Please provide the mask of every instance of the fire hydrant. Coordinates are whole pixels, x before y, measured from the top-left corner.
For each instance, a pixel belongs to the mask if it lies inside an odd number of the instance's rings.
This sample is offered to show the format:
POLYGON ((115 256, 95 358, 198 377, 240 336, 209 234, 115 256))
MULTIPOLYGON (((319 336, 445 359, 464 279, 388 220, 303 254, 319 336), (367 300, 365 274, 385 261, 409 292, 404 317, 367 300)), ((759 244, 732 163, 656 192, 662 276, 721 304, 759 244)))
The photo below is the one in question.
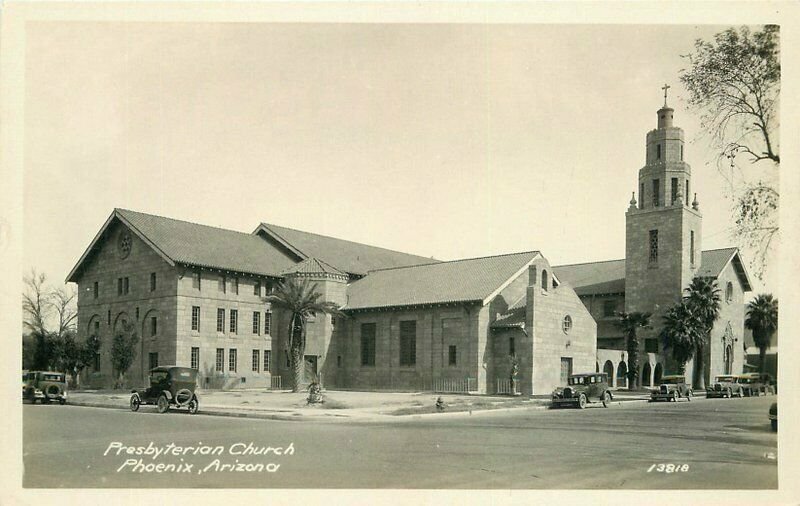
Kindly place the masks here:
POLYGON ((445 404, 442 398, 443 397, 438 397, 435 404, 436 409, 439 413, 445 410, 445 404))

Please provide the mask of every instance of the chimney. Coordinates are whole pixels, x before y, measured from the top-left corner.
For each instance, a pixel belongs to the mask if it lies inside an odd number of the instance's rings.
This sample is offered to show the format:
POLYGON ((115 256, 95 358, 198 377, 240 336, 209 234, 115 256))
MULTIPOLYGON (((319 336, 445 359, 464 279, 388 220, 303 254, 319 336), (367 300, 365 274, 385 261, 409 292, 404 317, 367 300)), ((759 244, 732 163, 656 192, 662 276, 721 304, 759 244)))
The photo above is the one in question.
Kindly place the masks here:
POLYGON ((537 286, 537 269, 535 265, 530 265, 528 271, 528 285, 529 287, 533 287, 537 286))

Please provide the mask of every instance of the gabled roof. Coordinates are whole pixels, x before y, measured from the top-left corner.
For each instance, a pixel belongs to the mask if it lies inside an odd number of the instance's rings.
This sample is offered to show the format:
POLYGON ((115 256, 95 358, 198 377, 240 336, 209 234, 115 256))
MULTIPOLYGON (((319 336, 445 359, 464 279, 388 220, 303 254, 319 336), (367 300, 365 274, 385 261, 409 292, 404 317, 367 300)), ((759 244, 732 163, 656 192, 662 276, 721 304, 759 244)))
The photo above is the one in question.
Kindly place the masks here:
MULTIPOLYGON (((578 295, 625 294, 625 259, 558 266, 552 266, 557 276, 570 283, 578 295)), ((708 250, 701 252, 701 264, 696 276, 717 278, 728 264, 732 263, 745 291, 751 291, 751 284, 737 248, 724 248, 722 249, 708 250)))
POLYGON ((529 264, 541 254, 536 251, 522 253, 431 263, 421 265, 372 271, 365 277, 348 286, 348 301, 343 309, 348 310, 465 302, 477 302, 484 303, 501 290, 526 269, 529 264))
POLYGON ((158 253, 171 265, 181 264, 246 273, 279 277, 280 272, 294 264, 293 260, 270 246, 261 239, 250 234, 122 209, 115 209, 67 277, 68 282, 75 281, 77 273, 95 248, 112 222, 118 220, 158 253))
POLYGON ((625 292, 625 259, 595 262, 557 266, 552 267, 557 276, 571 284, 575 291, 579 295, 617 294, 625 292))
POLYGON ((339 270, 352 274, 361 276, 372 270, 428 263, 439 262, 434 259, 326 236, 297 230, 266 223, 261 223, 252 234, 267 236, 282 246, 300 259, 315 258, 322 260, 339 270))
POLYGON ((293 274, 329 274, 341 276, 346 276, 346 274, 325 262, 315 258, 308 258, 282 271, 280 275, 293 274))

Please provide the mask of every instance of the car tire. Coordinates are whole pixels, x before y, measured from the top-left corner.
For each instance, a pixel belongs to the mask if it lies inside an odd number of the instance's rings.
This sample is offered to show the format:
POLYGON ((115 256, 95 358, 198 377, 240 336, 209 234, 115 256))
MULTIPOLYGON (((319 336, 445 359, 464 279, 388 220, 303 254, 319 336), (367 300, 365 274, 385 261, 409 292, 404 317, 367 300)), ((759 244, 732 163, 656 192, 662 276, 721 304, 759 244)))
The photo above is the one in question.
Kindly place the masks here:
POLYGON ((677 402, 677 397, 678 399, 677 392, 675 391, 673 391, 671 395, 670 401, 677 402))
POLYGON ((157 404, 157 409, 158 413, 166 413, 169 409, 169 402, 166 396, 162 395, 158 397, 157 404))
POLYGON ((141 404, 141 400, 138 395, 132 395, 130 401, 130 410, 134 412, 138 411, 141 404))
POLYGON ((64 405, 66 404, 66 400, 62 398, 63 399, 59 399, 59 403, 60 405, 64 405))
POLYGON ((602 403, 605 408, 608 408, 611 402, 611 394, 607 391, 605 392, 604 393, 602 403))
POLYGON ((586 407, 587 403, 587 398, 585 394, 581 393, 578 400, 578 406, 580 409, 584 409, 586 407))
POLYGON ((729 388, 728 388, 726 393, 726 397, 729 399, 732 398, 732 390, 729 388))
POLYGON ((690 390, 688 390, 686 395, 687 401, 691 402, 693 394, 693 392, 690 388, 690 390))
POLYGON ((777 420, 771 420, 771 427, 773 431, 777 431, 777 420))
POLYGON ((191 414, 196 414, 199 408, 199 402, 197 398, 193 397, 188 404, 188 412, 191 414))

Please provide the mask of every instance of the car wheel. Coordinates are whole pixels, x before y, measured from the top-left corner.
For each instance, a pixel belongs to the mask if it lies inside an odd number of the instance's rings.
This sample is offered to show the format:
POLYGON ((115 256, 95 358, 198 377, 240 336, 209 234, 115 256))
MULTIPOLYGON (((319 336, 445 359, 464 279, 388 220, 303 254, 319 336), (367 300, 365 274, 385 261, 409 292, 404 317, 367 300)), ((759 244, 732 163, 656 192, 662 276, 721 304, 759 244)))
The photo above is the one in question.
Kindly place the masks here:
POLYGON ((677 392, 675 391, 673 391, 671 395, 671 401, 676 402, 677 402, 677 392))
POLYGON ((687 391, 686 395, 687 401, 691 402, 691 400, 693 395, 693 391, 691 389, 687 391))
POLYGON ((578 403, 578 407, 581 409, 585 409, 587 402, 587 398, 585 394, 581 393, 579 397, 578 403))
POLYGON ((169 402, 166 397, 165 395, 160 395, 157 401, 157 409, 158 413, 166 413, 169 409, 169 402))
POLYGON ((611 394, 607 391, 606 391, 603 396, 603 401, 602 399, 603 406, 607 408, 610 404, 612 399, 611 398, 611 394))
POLYGON ((188 410, 190 414, 193 414, 197 413, 199 406, 199 402, 197 398, 193 397, 191 401, 189 402, 188 406, 188 410))
POLYGON ((728 388, 726 393, 726 397, 730 399, 731 397, 732 399, 732 392, 730 388, 728 388))
POLYGON ((138 411, 139 408, 141 404, 141 401, 138 395, 132 395, 130 401, 130 410, 134 412, 138 411))
POLYGON ((777 431, 777 420, 771 420, 771 427, 773 431, 777 431))
POLYGON ((59 404, 61 405, 65 405, 66 401, 66 400, 62 398, 63 399, 59 399, 59 404))

